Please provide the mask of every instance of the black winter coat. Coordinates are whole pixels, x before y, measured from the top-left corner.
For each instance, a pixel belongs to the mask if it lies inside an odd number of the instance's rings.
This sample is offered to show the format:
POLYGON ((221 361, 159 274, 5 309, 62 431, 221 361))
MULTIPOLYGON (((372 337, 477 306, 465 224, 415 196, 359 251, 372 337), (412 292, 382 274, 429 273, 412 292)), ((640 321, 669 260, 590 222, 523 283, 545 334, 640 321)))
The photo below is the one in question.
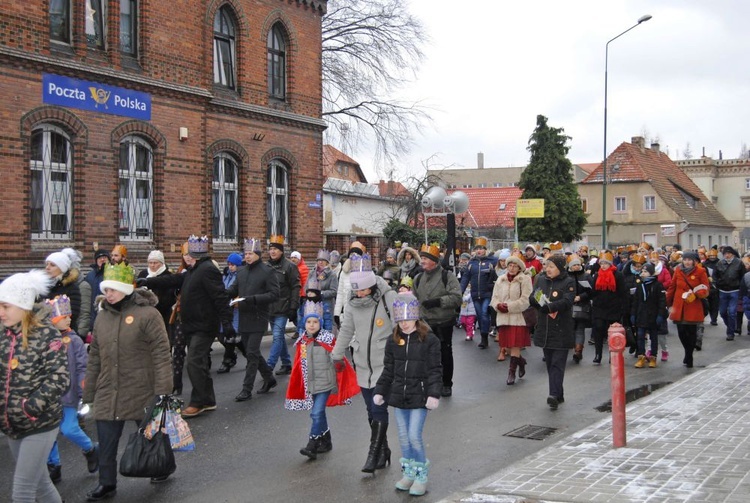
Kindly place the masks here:
MULTIPOLYGON (((300 299, 300 291, 301 285, 299 271, 296 265, 285 257, 281 257, 279 261, 270 261, 266 264, 271 267, 276 273, 279 290, 279 297, 270 307, 270 316, 289 316, 291 312, 298 310, 300 299)), ((292 319, 296 319, 296 315, 292 319)))
POLYGON ((245 300, 236 304, 239 311, 239 332, 265 332, 269 322, 269 309, 272 303, 276 302, 279 297, 279 287, 276 272, 269 266, 261 261, 257 261, 239 268, 238 267, 236 279, 228 291, 229 299, 244 298, 245 300))
POLYGON ((573 300, 575 296, 575 280, 563 270, 556 278, 548 278, 546 274, 537 275, 534 290, 529 299, 531 305, 538 309, 538 320, 533 336, 534 345, 544 348, 553 349, 570 349, 574 347, 575 341, 572 313, 573 300), (542 291, 549 300, 547 305, 551 314, 557 314, 554 318, 541 308, 534 295, 538 290, 542 291))
POLYGON ((746 271, 743 262, 735 257, 732 261, 728 263, 724 260, 720 260, 717 264, 713 276, 714 282, 717 288, 722 291, 732 291, 739 290, 741 281, 746 271))
MULTIPOLYGON (((591 313, 591 293, 593 286, 593 281, 591 276, 585 269, 577 272, 568 272, 569 276, 575 281, 575 289, 574 296, 580 296, 580 301, 573 304, 581 307, 591 313), (589 287, 584 287, 580 282, 588 283, 589 287)), ((588 320, 577 320, 584 323, 583 326, 588 327, 592 324, 590 315, 588 320)))
POLYGON ((645 283, 639 278, 636 283, 635 290, 631 300, 631 319, 635 315, 635 327, 650 328, 657 324, 657 316, 661 316, 665 321, 667 317, 666 304, 666 295, 662 284, 655 278, 651 283, 645 283))
POLYGON ((403 409, 415 409, 425 407, 428 396, 440 399, 442 387, 442 374, 440 340, 430 331, 425 340, 420 343, 418 332, 414 331, 410 334, 401 336, 403 344, 397 344, 392 337, 388 339, 385 350, 384 367, 380 377, 377 382, 374 393, 382 395, 388 405, 403 409))
POLYGON ((618 322, 623 321, 623 317, 629 315, 629 310, 630 306, 629 299, 630 294, 625 284, 624 278, 621 272, 615 270, 614 274, 616 286, 616 291, 602 290, 596 290, 596 281, 600 271, 592 276, 592 289, 591 293, 592 303, 592 318, 597 319, 602 319, 611 322, 618 322))
POLYGON ((168 287, 180 289, 180 314, 183 331, 188 334, 200 332, 213 336, 217 331, 217 327, 222 326, 225 332, 233 331, 232 322, 232 311, 229 305, 229 299, 223 283, 220 271, 209 258, 203 258, 198 260, 194 266, 179 274, 174 274, 146 279, 145 286, 150 289, 158 289, 168 287))
MULTIPOLYGON (((158 300, 156 307, 164 320, 165 327, 169 327, 169 321, 172 313, 172 309, 176 301, 176 290, 171 287, 166 287, 164 288, 152 289, 158 300)), ((147 268, 139 272, 138 278, 147 278, 149 272, 147 268)), ((158 277, 174 274, 167 267, 158 277)))

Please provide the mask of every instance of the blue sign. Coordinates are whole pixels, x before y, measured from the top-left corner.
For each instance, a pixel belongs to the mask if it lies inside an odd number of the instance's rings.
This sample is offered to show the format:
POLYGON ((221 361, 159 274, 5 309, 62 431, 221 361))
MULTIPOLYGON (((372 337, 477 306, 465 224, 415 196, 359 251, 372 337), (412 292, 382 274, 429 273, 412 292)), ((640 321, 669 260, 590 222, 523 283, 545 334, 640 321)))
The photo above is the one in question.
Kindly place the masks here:
POLYGON ((151 120, 151 98, 149 94, 113 86, 50 74, 43 74, 43 99, 44 103, 114 115, 130 117, 142 120, 151 120))
POLYGON ((321 208, 321 203, 317 202, 308 202, 308 207, 311 208, 321 208))

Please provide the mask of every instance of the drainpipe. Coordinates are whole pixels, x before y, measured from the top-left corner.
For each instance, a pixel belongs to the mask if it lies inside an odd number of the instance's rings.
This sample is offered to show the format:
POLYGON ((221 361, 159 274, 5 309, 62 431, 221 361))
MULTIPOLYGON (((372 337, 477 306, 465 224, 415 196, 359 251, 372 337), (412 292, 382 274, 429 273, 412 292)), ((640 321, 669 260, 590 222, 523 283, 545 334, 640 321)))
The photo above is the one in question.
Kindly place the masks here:
POLYGON ((682 247, 681 236, 689 227, 691 225, 686 220, 682 220, 681 225, 682 226, 683 226, 682 230, 678 231, 677 234, 677 243, 681 245, 682 247))

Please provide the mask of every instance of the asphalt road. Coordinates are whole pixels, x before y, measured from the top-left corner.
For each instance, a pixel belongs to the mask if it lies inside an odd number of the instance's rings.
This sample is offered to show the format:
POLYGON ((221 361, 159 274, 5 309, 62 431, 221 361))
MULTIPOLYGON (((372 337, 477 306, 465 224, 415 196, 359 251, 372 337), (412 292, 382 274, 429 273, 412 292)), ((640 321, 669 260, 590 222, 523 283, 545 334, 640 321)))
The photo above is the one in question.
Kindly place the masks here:
MULTIPOLYGON (((361 396, 356 397, 352 406, 329 408, 327 412, 333 440, 333 452, 320 455, 317 461, 309 461, 298 452, 306 443, 310 422, 307 413, 286 411, 283 406, 286 375, 280 378, 279 386, 267 395, 255 395, 250 402, 236 403, 232 398, 240 391, 244 368, 235 367, 229 374, 214 375, 219 410, 189 420, 198 448, 192 453, 177 453, 177 472, 165 483, 154 485, 143 479, 119 478, 116 502, 295 502, 398 502, 412 499, 392 488, 400 476, 398 465, 399 450, 394 418, 388 439, 393 450, 393 465, 372 475, 360 473, 369 445, 369 429, 361 396)), ((453 397, 440 400, 440 407, 428 415, 424 436, 432 466, 427 493, 420 501, 434 502, 481 480, 558 439, 608 416, 594 409, 610 400, 610 365, 593 366, 593 346, 586 346, 582 364, 569 363, 565 384, 565 403, 554 413, 546 406, 547 378, 540 350, 532 347, 523 352, 529 363, 526 377, 513 386, 505 385, 508 362, 496 362, 497 348, 494 344, 487 350, 478 350, 475 342, 465 342, 463 330, 454 330, 455 377, 453 397), (503 435, 526 424, 556 429, 546 440, 522 439, 503 435)), ((674 382, 737 349, 750 347, 750 337, 745 335, 732 342, 725 341, 723 324, 716 327, 707 326, 703 352, 697 353, 693 370, 682 367, 683 352, 673 325, 669 337, 670 361, 654 369, 634 369, 634 359, 626 354, 626 389, 668 382, 674 382)), ((69 442, 62 438, 63 480, 57 486, 65 502, 85 501, 85 493, 96 485, 98 476, 86 473, 83 455, 69 442)), ((9 501, 13 464, 6 441, 0 441, 0 500, 9 501)), ((219 366, 223 350, 215 344, 213 370, 219 366)), ((121 452, 128 435, 135 427, 129 424, 120 445, 121 452)), ((267 356, 271 338, 264 339, 263 352, 267 356)), ((89 420, 86 431, 95 432, 95 424, 89 420)))

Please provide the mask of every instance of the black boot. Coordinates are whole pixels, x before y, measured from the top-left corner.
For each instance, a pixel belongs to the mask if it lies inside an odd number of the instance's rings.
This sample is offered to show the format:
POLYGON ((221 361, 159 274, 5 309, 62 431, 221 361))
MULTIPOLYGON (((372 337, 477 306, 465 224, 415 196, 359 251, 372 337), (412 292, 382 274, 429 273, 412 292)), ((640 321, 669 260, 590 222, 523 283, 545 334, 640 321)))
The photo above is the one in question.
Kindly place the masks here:
POLYGON ((385 441, 388 424, 384 422, 374 420, 371 424, 371 441, 367 459, 361 471, 367 473, 373 473, 377 467, 378 460, 385 441))
POLYGON ((593 360, 593 363, 598 365, 599 364, 600 364, 602 359, 602 355, 601 351, 597 351, 593 360))
POLYGON ((317 448, 317 452, 320 453, 330 452, 332 449, 332 442, 330 430, 328 430, 319 437, 317 448))
POLYGON ((527 361, 521 356, 519 356, 517 361, 518 367, 518 376, 519 378, 523 378, 525 376, 526 372, 525 368, 526 368, 527 361))
POLYGON ((312 460, 317 459, 319 437, 310 435, 307 446, 301 449, 300 452, 301 454, 306 456, 312 460))
MULTIPOLYGON (((376 469, 384 469, 386 466, 391 464, 391 451, 388 445, 387 436, 386 434, 383 443, 383 445, 380 451, 380 455, 378 457, 376 469)), ((385 427, 387 430, 387 423, 385 427)))
POLYGON ((49 476, 52 482, 56 484, 61 481, 61 465, 48 464, 47 465, 49 476))
POLYGON ((481 333, 481 341, 479 345, 478 343, 478 348, 482 349, 486 349, 488 346, 488 333, 481 333))
POLYGON ((86 500, 89 501, 98 501, 114 496, 116 492, 116 485, 109 486, 105 486, 100 484, 93 490, 88 492, 86 500))
POLYGON ((82 451, 85 457, 87 462, 87 468, 89 473, 93 473, 97 471, 99 467, 99 447, 98 443, 94 443, 91 449, 87 451, 82 451))

